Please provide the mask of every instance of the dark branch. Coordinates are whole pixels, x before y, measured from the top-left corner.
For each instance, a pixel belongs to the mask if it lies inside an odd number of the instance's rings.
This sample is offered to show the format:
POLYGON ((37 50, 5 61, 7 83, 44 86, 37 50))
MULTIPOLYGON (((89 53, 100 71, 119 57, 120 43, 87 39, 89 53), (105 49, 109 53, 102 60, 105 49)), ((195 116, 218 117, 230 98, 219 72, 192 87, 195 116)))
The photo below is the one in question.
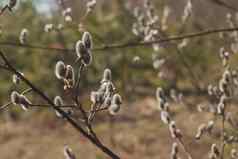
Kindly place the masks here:
MULTIPOLYGON (((5 110, 7 108, 12 104, 14 103, 10 102, 6 104, 4 104, 4 105, 0 107, 0 111, 5 110)), ((30 88, 28 89, 27 89, 20 94, 24 94, 22 95, 27 94, 31 92, 33 90, 30 88)), ((0 66, 1 69, 3 67, 1 66, 0 66)))
POLYGON ((42 91, 38 88, 25 77, 14 68, 10 63, 3 53, 0 50, 0 55, 7 67, 0 67, 10 72, 17 75, 22 81, 26 84, 36 93, 43 99, 54 109, 59 112, 62 116, 64 118, 77 130, 85 137, 106 154, 112 158, 113 159, 120 159, 120 157, 118 156, 108 148, 101 143, 98 139, 96 139, 85 131, 79 124, 64 111, 60 108, 56 106, 52 100, 42 91))

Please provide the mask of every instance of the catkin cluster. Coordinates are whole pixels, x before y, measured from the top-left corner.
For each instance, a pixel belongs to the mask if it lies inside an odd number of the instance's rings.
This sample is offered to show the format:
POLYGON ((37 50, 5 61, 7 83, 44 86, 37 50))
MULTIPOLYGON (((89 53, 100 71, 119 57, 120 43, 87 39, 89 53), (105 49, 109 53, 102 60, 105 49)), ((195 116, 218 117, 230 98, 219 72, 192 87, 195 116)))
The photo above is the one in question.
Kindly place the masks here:
POLYGON ((89 116, 89 121, 93 121, 92 120, 96 111, 102 108, 106 108, 108 109, 110 114, 113 115, 114 115, 118 112, 119 112, 122 102, 121 96, 117 93, 115 93, 116 89, 113 83, 112 82, 112 77, 111 70, 107 68, 107 69, 104 70, 103 77, 100 83, 101 84, 99 89, 96 91, 92 91, 91 94, 90 98, 92 103, 91 110, 91 112, 89 116))
POLYGON ((79 60, 86 66, 87 66, 91 63, 92 59, 92 55, 91 50, 93 46, 92 38, 90 33, 88 32, 84 32, 84 35, 83 33, 82 39, 77 41, 75 47, 76 53, 78 57, 79 60))
MULTIPOLYGON (((158 25, 159 19, 160 18, 156 15, 155 14, 155 10, 153 4, 149 1, 151 0, 145 0, 144 4, 144 8, 140 8, 136 7, 133 14, 136 19, 136 21, 134 24, 133 22, 132 31, 136 36, 142 37, 144 41, 152 41, 159 38, 160 36, 160 31, 157 26, 156 28, 155 26, 158 25)), ((159 46, 158 44, 154 44, 153 47, 155 51, 158 51, 159 46)))
POLYGON ((64 88, 65 90, 73 88, 73 87, 75 83, 75 76, 73 67, 70 65, 65 65, 63 61, 59 61, 56 63, 55 70, 55 74, 58 79, 63 81, 64 83, 64 88))
POLYGON ((161 111, 161 119, 165 124, 169 125, 169 128, 172 139, 173 138, 179 139, 182 138, 182 134, 180 130, 176 126, 175 121, 172 120, 171 117, 169 108, 164 91, 163 90, 160 86, 158 89, 157 87, 156 93, 156 97, 158 102, 159 108, 161 111))

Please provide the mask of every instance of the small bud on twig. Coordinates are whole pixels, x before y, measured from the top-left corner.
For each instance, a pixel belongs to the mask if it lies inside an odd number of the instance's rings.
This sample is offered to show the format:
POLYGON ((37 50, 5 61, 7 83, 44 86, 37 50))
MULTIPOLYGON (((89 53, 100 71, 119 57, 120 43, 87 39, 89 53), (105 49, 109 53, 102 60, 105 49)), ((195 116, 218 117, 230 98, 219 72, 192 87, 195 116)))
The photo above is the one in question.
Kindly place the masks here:
POLYGON ((113 99, 112 97, 112 102, 109 108, 109 113, 112 115, 114 115, 119 112, 121 104, 122 104, 122 100, 120 95, 118 94, 114 94, 113 99))
POLYGON ((23 108, 22 109, 26 111, 27 109, 28 111, 29 105, 32 103, 23 95, 22 95, 15 91, 14 90, 11 94, 11 102, 15 105, 19 105, 23 108))

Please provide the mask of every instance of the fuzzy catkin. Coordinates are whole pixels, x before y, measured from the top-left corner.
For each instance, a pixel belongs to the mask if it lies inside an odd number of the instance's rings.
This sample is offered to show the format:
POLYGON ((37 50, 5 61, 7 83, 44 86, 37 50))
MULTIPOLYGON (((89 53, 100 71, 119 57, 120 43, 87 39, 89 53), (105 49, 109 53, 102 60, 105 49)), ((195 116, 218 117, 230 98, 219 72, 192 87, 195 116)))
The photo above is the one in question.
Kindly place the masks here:
POLYGON ((161 114, 161 119, 165 124, 169 124, 171 119, 170 120, 170 116, 168 112, 167 111, 163 111, 162 109, 161 114))
POLYGON ((66 71, 66 67, 64 63, 65 62, 59 61, 56 63, 55 70, 55 74, 58 79, 63 79, 65 75, 66 71))
POLYGON ((178 148, 178 144, 177 143, 173 143, 172 145, 171 158, 172 159, 178 159, 178 150, 179 152, 178 148))
POLYGON ((27 35, 28 37, 29 33, 28 29, 25 28, 21 30, 23 31, 20 32, 19 40, 21 44, 25 44, 27 40, 27 35))
MULTIPOLYGON (((60 106, 64 105, 62 98, 60 96, 56 96, 54 99, 54 102, 55 106, 60 106)), ((62 115, 56 110, 55 109, 56 116, 62 118, 62 115)))
POLYGON ((22 95, 15 91, 14 90, 11 94, 10 99, 11 97, 11 102, 15 105, 20 105, 22 109, 26 111, 27 109, 28 111, 29 105, 32 103, 23 95, 22 95))
POLYGON ((104 70, 103 77, 101 81, 101 83, 108 82, 110 82, 112 78, 111 70, 107 68, 107 69, 104 70))
POLYGON ((19 104, 20 100, 20 94, 18 92, 14 91, 11 93, 11 102, 15 105, 19 104))
POLYGON ((83 36, 82 37, 82 41, 86 49, 92 49, 93 45, 91 34, 88 32, 84 32, 83 36))
POLYGON ((115 115, 119 112, 121 104, 122 104, 122 100, 120 95, 119 94, 115 94, 112 99, 112 102, 109 108, 109 112, 111 115, 115 115))
POLYGON ((64 153, 65 159, 76 159, 76 157, 73 152, 72 149, 67 146, 65 146, 64 149, 64 153))

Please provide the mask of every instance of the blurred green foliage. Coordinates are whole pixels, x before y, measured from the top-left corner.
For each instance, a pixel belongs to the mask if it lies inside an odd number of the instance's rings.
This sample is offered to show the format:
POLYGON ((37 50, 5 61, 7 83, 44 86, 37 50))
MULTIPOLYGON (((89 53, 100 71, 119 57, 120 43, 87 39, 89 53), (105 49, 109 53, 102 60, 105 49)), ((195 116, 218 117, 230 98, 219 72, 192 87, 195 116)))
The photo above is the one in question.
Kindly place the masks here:
MULTIPOLYGON (((30 0, 25 1, 20 1, 20 3, 13 13, 5 12, 0 18, 0 23, 3 32, 0 41, 18 42, 18 37, 22 28, 27 28, 30 34, 27 40, 31 44, 49 47, 74 48, 75 42, 81 38, 82 32, 78 32, 78 26, 85 12, 85 5, 82 1, 72 2, 73 16, 74 24, 69 24, 65 23, 62 16, 60 7, 53 9, 50 13, 42 14, 36 11, 37 3, 33 4, 30 0), (44 25, 48 23, 52 23, 56 26, 61 23, 66 27, 60 32, 44 33, 44 25)), ((104 69, 107 67, 111 68, 113 73, 113 78, 121 92, 129 94, 136 94, 135 89, 141 87, 149 88, 150 94, 153 94, 155 87, 162 84, 169 86, 170 81, 161 80, 158 76, 158 70, 153 68, 152 58, 153 50, 147 47, 139 47, 134 48, 107 50, 98 52, 93 52, 93 64, 83 74, 83 80, 81 84, 82 94, 87 89, 91 90, 97 88, 104 69), (133 64, 133 58, 138 55, 141 59, 138 64, 133 64)), ((61 52, 20 48, 9 46, 0 46, 14 65, 39 87, 52 97, 58 94, 63 94, 63 89, 60 81, 58 81, 54 75, 54 68, 57 60, 63 60, 68 64, 74 64, 76 58, 76 54, 71 52, 61 52)), ((125 4, 118 1, 114 1, 110 2, 106 1, 99 4, 94 12, 88 16, 84 22, 84 28, 92 34, 94 42, 94 47, 132 41, 138 39, 131 33, 131 27, 134 19, 131 12, 127 9, 125 4)), ((194 73, 199 77, 199 81, 205 85, 216 78, 217 73, 211 74, 217 67, 220 62, 218 57, 218 53, 220 41, 215 37, 191 40, 187 47, 182 50, 183 57, 187 62, 194 73)), ((192 88, 189 78, 191 78, 174 48, 170 47, 159 52, 159 56, 165 57, 169 57, 170 63, 167 69, 171 72, 176 75, 177 87, 192 88)), ((7 100, 12 89, 22 89, 26 86, 16 87, 11 82, 11 75, 1 70, 0 83, 0 94, 1 104, 7 100)), ((168 23, 170 24, 168 31, 171 35, 176 34, 177 29, 180 25, 177 18, 168 23)), ((162 7, 167 4, 163 2, 154 0, 157 15, 162 15, 162 7)), ((193 22, 188 22, 185 32, 192 31, 193 22)), ((78 65, 74 65, 76 70, 78 65)))

